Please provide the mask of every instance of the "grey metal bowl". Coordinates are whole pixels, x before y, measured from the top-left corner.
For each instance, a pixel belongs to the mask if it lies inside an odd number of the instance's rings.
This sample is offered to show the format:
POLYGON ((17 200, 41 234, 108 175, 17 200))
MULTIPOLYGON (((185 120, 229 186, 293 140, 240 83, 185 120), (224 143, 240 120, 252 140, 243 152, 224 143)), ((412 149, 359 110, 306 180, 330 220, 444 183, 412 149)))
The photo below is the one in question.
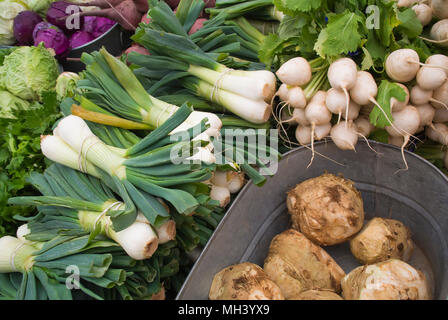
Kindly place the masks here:
MULTIPOLYGON (((92 52, 100 49, 104 46, 108 51, 110 53, 115 56, 121 55, 124 50, 130 46, 131 42, 130 37, 131 33, 122 29, 118 23, 113 26, 109 30, 99 37, 87 43, 82 46, 72 49, 69 54, 67 58, 80 58, 83 52, 92 52)), ((84 70, 85 66, 82 62, 76 61, 70 61, 69 59, 61 62, 65 71, 80 72, 84 70)))
MULTIPOLYGON (((300 148, 286 154, 280 163, 278 172, 261 188, 249 184, 240 193, 200 256, 176 298, 198 300, 207 299, 213 276, 224 267, 242 262, 249 261, 262 266, 267 253, 270 242, 274 236, 290 227, 290 219, 285 205, 286 192, 304 180, 318 176, 326 172, 341 174, 345 177, 354 181, 362 194, 367 219, 377 216, 394 218, 400 220, 410 228, 417 247, 410 262, 413 266, 422 270, 427 276, 432 288, 434 299, 448 300, 448 179, 443 173, 431 164, 417 155, 407 152, 406 157, 409 164, 409 170, 395 173, 404 166, 399 149, 393 146, 374 142, 370 142, 378 154, 369 149, 366 143, 358 143, 356 152, 341 151, 332 143, 316 143, 316 151, 344 165, 339 165, 320 156, 316 157, 311 167, 307 168, 312 153, 306 148, 300 148)), ((348 243, 325 248, 347 273, 359 265, 350 252, 348 243)))

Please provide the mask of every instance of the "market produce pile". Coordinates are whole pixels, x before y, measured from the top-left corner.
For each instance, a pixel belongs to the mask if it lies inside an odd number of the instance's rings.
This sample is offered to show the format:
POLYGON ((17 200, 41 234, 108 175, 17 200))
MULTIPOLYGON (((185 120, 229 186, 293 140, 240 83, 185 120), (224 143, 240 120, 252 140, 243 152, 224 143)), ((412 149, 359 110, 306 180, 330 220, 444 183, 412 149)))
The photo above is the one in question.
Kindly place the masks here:
MULTIPOLYGON (((341 150, 354 151, 359 140, 371 139, 400 146, 403 158, 403 170, 408 170, 405 149, 412 148, 441 168, 448 165, 448 121, 448 57, 444 55, 447 41, 448 2, 440 0, 429 2, 376 0, 351 1, 309 0, 289 0, 75 1, 18 2, 3 0, 0 6, 0 45, 20 45, 0 50, 0 127, 0 143, 0 299, 155 299, 175 296, 191 266, 195 255, 204 247, 225 214, 225 210, 248 180, 261 187, 270 176, 269 161, 278 161, 283 151, 302 146, 311 150, 310 166, 317 155, 313 143, 330 138, 341 150), (83 54, 80 59, 86 68, 81 73, 61 72, 56 59, 63 60, 71 49, 86 43, 106 32, 116 22, 132 34, 133 45, 118 58, 104 48, 83 54), (65 284, 75 264, 80 278, 72 284, 80 290, 70 290, 65 284), (81 29, 75 32, 66 29, 67 22, 80 17, 81 29), (268 140, 275 145, 252 145, 248 138, 268 140), (73 3, 83 9, 80 14, 66 12, 73 3), (232 140, 223 139, 227 129, 237 129, 232 140), (272 136, 270 129, 278 129, 279 140, 272 136)), ((348 191, 336 209, 339 219, 334 220, 320 207, 325 205, 325 198, 309 202, 322 192, 318 185, 300 186, 291 191, 287 201, 295 231, 288 231, 274 239, 264 270, 249 264, 221 273, 213 298, 252 298, 251 293, 270 298, 340 298, 341 285, 345 298, 367 297, 369 293, 353 290, 369 270, 403 268, 413 271, 412 267, 390 259, 407 259, 413 247, 407 228, 397 221, 371 220, 360 233, 364 220, 362 201, 350 181, 325 175, 326 183, 348 191), (356 235, 350 242, 354 257, 370 266, 347 276, 321 247, 344 242, 356 235), (290 280, 281 271, 286 259, 309 261, 313 266, 303 265, 303 270, 315 269, 317 287, 300 278, 290 280), (264 280, 266 290, 234 292, 228 282, 246 272, 264 280), (378 244, 370 251, 370 228, 398 233, 397 238, 389 241, 384 252, 378 244), (305 249, 294 254, 287 248, 299 244, 305 249), (326 222, 312 225, 309 220, 326 222)), ((428 298, 423 288, 416 298, 428 298)), ((406 279, 393 279, 399 288, 406 279)), ((416 286, 423 286, 418 272, 416 286)))
POLYGON ((209 293, 209 298, 213 300, 376 300, 426 300, 431 298, 432 287, 424 273, 408 263, 413 254, 414 245, 410 230, 398 220, 375 217, 364 225, 364 210, 361 195, 354 186, 352 181, 329 173, 304 181, 288 192, 287 205, 292 222, 292 228, 277 235, 271 242, 262 268, 252 263, 246 262, 224 268, 215 275, 209 293), (351 254, 362 264, 347 274, 323 248, 349 241, 351 254))

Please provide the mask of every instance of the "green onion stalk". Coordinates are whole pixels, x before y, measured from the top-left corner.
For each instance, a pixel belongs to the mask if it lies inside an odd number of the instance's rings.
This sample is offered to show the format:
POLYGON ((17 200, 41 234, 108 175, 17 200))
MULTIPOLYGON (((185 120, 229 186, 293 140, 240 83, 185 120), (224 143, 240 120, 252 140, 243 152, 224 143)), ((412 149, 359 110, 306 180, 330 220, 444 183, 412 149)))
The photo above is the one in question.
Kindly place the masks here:
POLYGON ((59 235, 48 241, 24 241, 16 237, 6 236, 0 239, 2 250, 0 254, 0 300, 52 300, 95 299, 99 300, 116 299, 130 300, 135 299, 147 299, 163 290, 162 283, 167 276, 171 276, 179 271, 179 262, 172 242, 162 245, 152 258, 144 261, 137 261, 128 256, 117 244, 108 241, 90 240, 88 236, 77 237, 59 235))
MULTIPOLYGON (((182 25, 176 16, 165 2, 160 2, 149 10, 149 15, 152 19, 152 23, 148 25, 141 25, 133 37, 134 41, 144 46, 150 51, 151 55, 145 56, 135 53, 129 54, 128 60, 133 63, 148 70, 154 74, 166 73, 169 80, 175 79, 181 81, 182 86, 188 89, 196 95, 214 103, 222 106, 227 110, 250 122, 257 124, 264 123, 271 117, 271 102, 276 90, 276 78, 272 72, 264 70, 249 71, 232 69, 219 62, 219 56, 204 51, 183 31, 182 25)), ((167 83, 166 78, 160 81, 167 83)))
MULTIPOLYGON (((100 180, 64 166, 57 164, 52 164, 43 174, 32 173, 28 181, 40 191, 43 196, 30 196, 10 198, 8 203, 18 205, 32 205, 37 206, 40 213, 20 228, 20 238, 35 241, 48 241, 60 234, 81 236, 88 235, 93 239, 98 235, 111 239, 118 243, 129 256, 136 260, 142 260, 150 258, 160 245, 174 239, 175 235, 175 227, 173 220, 169 220, 155 231, 147 219, 140 213, 134 223, 129 227, 119 232, 114 231, 112 222, 108 213, 114 211, 119 210, 126 205, 117 200, 112 190, 103 184, 100 180)), ((166 211, 159 214, 163 216, 170 216, 166 211)))
MULTIPOLYGON (((114 185, 117 193, 123 199, 129 198, 156 229, 168 220, 167 214, 161 214, 166 210, 156 197, 166 200, 181 214, 191 214, 199 205, 196 199, 190 194, 175 187, 182 184, 205 181, 209 179, 213 170, 215 160, 209 150, 205 148, 210 142, 202 140, 203 133, 208 127, 204 120, 199 124, 175 136, 168 135, 186 120, 192 111, 189 107, 183 106, 167 121, 136 144, 127 149, 116 148, 108 145, 95 135, 84 120, 76 116, 71 115, 64 118, 60 121, 54 131, 54 135, 42 137, 41 142, 41 149, 45 156, 51 160, 101 179, 108 186, 114 185), (196 157, 201 150, 201 158, 196 157), (198 136, 199 140, 193 141, 198 136)), ((132 214, 111 214, 111 218, 114 224, 114 228, 117 232, 125 229, 135 222, 137 214, 135 209, 132 214)))
MULTIPOLYGON (((83 117, 82 111, 92 114, 97 118, 97 122, 113 125, 121 124, 121 127, 129 128, 138 123, 141 130, 154 130, 167 121, 179 108, 154 97, 149 94, 129 67, 124 63, 110 54, 103 48, 98 52, 90 54, 84 53, 81 59, 86 65, 86 69, 83 73, 83 78, 77 82, 77 90, 79 94, 74 97, 82 107, 77 115, 83 117)), ((222 127, 218 118, 213 113, 194 111, 189 116, 178 128, 174 128, 173 133, 186 130, 206 119, 210 125, 209 133, 214 134, 222 127)))
POLYGON ((281 22, 284 17, 283 13, 276 9, 273 0, 216 0, 216 8, 207 8, 206 11, 208 13, 213 17, 219 14, 225 13, 229 19, 236 18, 242 16, 249 16, 258 20, 272 20, 281 22))

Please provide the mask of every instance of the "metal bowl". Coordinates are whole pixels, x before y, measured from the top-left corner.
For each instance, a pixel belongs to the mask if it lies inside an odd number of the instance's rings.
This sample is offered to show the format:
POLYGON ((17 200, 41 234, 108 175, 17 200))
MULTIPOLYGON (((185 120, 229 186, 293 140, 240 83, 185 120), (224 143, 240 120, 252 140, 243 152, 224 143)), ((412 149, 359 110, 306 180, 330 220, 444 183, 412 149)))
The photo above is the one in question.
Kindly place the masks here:
MULTIPOLYGON (((366 143, 358 143, 356 152, 341 151, 332 143, 321 142, 315 145, 316 151, 344 165, 342 166, 317 155, 311 167, 307 169, 312 154, 307 148, 300 148, 286 154, 280 163, 278 172, 261 188, 249 184, 240 193, 200 256, 176 298, 198 300, 207 299, 213 276, 222 269, 230 265, 248 261, 263 266, 270 242, 274 236, 289 228, 290 220, 286 207, 286 192, 304 180, 318 176, 326 172, 340 174, 355 182, 362 195, 367 219, 377 216, 398 219, 404 223, 411 229, 413 239, 417 247, 409 263, 426 274, 433 292, 434 299, 447 300, 448 294, 448 179, 441 171, 424 159, 412 153, 406 152, 406 158, 409 164, 409 170, 396 172, 404 166, 399 148, 375 142, 370 142, 378 154, 369 149, 366 143)), ((347 273, 359 265, 350 252, 348 243, 324 248, 347 273)))
POLYGON ((129 32, 122 29, 118 23, 116 23, 106 32, 99 37, 79 47, 72 49, 67 57, 68 59, 61 61, 61 63, 66 71, 76 72, 80 72, 84 70, 85 66, 82 62, 78 61, 70 61, 70 58, 80 58, 83 52, 91 52, 96 51, 104 47, 106 48, 108 52, 115 56, 121 55, 124 50, 130 46, 131 42, 130 37, 133 34, 129 32))

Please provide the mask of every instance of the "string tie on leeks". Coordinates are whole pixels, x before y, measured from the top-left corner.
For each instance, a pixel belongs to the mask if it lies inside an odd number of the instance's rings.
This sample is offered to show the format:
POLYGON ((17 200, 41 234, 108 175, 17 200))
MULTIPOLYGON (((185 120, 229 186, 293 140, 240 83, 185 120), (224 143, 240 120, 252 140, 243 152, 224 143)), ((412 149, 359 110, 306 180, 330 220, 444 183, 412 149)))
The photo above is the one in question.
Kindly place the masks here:
MULTIPOLYGON (((121 206, 125 204, 119 201, 118 201, 113 203, 104 209, 98 216, 95 220, 94 223, 94 230, 97 228, 98 224, 107 214, 111 209, 118 210, 121 206)), ((107 219, 104 226, 106 235, 110 238, 109 230, 111 222, 112 222, 111 219, 107 219)))
POLYGON ((210 101, 213 101, 213 98, 216 97, 216 101, 220 101, 220 94, 219 96, 220 89, 222 85, 222 82, 225 76, 232 71, 232 69, 228 69, 221 73, 221 74, 215 82, 213 88, 213 89, 211 92, 210 101))
POLYGON ((86 148, 85 152, 83 152, 85 143, 92 137, 86 137, 82 142, 80 151, 78 157, 78 165, 79 171, 80 171, 87 174, 88 173, 87 168, 87 155, 90 149, 95 145, 101 142, 100 140, 91 141, 93 142, 86 148))
POLYGON ((15 266, 15 257, 17 253, 25 244, 25 242, 21 242, 14 250, 10 258, 10 265, 12 269, 14 272, 18 272, 19 271, 15 266))

